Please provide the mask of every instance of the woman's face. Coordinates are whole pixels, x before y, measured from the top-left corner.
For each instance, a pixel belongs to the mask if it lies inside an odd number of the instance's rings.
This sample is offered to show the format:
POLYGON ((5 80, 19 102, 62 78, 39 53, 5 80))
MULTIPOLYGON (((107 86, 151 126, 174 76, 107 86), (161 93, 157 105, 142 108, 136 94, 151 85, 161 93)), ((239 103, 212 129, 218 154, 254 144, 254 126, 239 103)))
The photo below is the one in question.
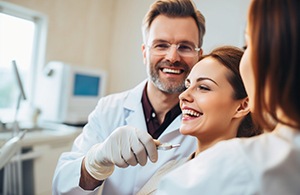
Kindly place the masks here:
POLYGON ((236 136, 237 128, 235 130, 232 126, 232 121, 236 113, 242 100, 234 100, 233 97, 234 92, 232 87, 227 79, 228 75, 233 74, 224 65, 211 57, 207 57, 196 64, 193 68, 186 81, 186 85, 187 89, 179 96, 180 100, 180 106, 183 113, 180 131, 182 134, 195 136, 200 140, 212 141, 218 139, 228 139, 236 136))
POLYGON ((251 38, 249 34, 249 27, 248 25, 246 31, 245 35, 246 49, 242 57, 240 65, 240 73, 245 86, 245 88, 249 98, 249 107, 252 112, 254 108, 255 84, 254 79, 254 73, 253 71, 251 58, 252 56, 252 51, 251 38))

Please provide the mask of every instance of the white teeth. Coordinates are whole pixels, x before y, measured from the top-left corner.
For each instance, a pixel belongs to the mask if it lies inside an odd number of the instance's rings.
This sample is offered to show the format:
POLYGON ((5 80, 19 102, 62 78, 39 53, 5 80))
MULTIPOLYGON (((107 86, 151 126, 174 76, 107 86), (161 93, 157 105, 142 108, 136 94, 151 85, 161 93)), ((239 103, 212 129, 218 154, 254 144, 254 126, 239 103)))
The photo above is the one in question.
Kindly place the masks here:
POLYGON ((192 110, 188 110, 184 109, 186 110, 182 110, 182 113, 185 114, 192 116, 199 117, 201 114, 192 110))
POLYGON ((164 68, 162 71, 165 73, 180 74, 180 70, 176 70, 172 69, 164 68))

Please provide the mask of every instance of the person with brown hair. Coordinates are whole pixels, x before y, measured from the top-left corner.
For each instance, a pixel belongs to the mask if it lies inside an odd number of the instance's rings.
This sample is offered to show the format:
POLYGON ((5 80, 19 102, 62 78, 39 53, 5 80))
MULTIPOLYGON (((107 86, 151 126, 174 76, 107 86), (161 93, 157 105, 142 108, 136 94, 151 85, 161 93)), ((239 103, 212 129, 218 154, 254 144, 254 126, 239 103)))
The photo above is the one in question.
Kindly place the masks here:
POLYGON ((180 132, 185 135, 193 136, 197 138, 197 147, 194 153, 187 158, 176 160, 172 160, 168 162, 159 170, 155 174, 142 189, 139 194, 154 194, 156 190, 161 177, 177 167, 194 158, 201 153, 220 141, 231 139, 237 137, 249 137, 261 134, 261 130, 253 123, 248 105, 248 98, 239 71, 239 65, 243 52, 241 49, 231 46, 223 46, 215 49, 210 53, 203 56, 200 60, 192 69, 185 82, 186 90, 179 96, 182 113, 182 123, 180 127, 180 132))
POLYGON ((53 194, 98 194, 101 186, 103 194, 115 195, 135 194, 160 167, 170 160, 186 157, 195 149, 195 138, 181 135, 178 129, 180 125, 181 114, 178 96, 184 89, 184 82, 191 69, 199 60, 202 54, 202 45, 205 32, 205 20, 201 12, 197 9, 192 0, 157 0, 151 6, 144 19, 142 28, 143 34, 142 54, 147 70, 148 78, 133 89, 120 93, 109 95, 100 99, 96 108, 89 116, 88 122, 83 131, 75 140, 71 151, 61 154, 54 174, 52 186, 53 194), (158 139, 162 142, 178 143, 182 145, 175 150, 165 151, 157 151, 157 145, 154 139, 158 139))
POLYGON ((239 138, 221 142, 201 153, 195 158, 172 172, 162 179, 159 187, 158 194, 228 194, 232 195, 237 194, 290 195, 300 195, 300 189, 300 92, 299 88, 300 78, 300 0, 252 0, 248 14, 248 21, 245 35, 247 48, 241 61, 240 70, 243 81, 249 97, 249 106, 256 122, 265 129, 266 133, 252 138, 243 139, 239 138))

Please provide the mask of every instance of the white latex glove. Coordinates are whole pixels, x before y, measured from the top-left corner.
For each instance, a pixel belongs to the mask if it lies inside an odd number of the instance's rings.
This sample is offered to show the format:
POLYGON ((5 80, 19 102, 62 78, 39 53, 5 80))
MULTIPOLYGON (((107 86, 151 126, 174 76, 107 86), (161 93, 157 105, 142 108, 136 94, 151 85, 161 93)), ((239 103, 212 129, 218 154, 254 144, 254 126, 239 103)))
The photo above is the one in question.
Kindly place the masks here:
POLYGON ((157 162, 158 154, 155 142, 152 138, 147 132, 139 130, 133 127, 128 126, 124 126, 116 129, 104 142, 99 144, 95 144, 88 152, 85 158, 85 167, 91 176, 98 180, 104 180, 112 174, 114 170, 114 165, 119 167, 124 168, 128 167, 129 165, 134 166, 138 164, 144 166, 146 163, 148 158, 153 162, 157 162))

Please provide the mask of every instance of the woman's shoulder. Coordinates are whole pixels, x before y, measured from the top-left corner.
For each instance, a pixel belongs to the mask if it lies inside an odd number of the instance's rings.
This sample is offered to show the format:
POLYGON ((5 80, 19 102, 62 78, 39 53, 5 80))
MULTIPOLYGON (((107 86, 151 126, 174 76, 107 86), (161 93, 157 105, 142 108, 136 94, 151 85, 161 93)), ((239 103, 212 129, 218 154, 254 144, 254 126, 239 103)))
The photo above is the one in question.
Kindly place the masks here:
MULTIPOLYGON (((192 192, 201 192, 204 194, 256 194, 259 192, 269 192, 269 182, 274 180, 269 178, 278 178, 276 182, 283 183, 272 189, 272 192, 276 191, 288 192, 287 188, 294 189, 300 189, 296 184, 300 178, 299 174, 300 166, 300 161, 299 144, 296 143, 298 139, 290 132, 280 130, 279 132, 265 133, 261 135, 249 138, 237 138, 225 141, 221 141, 212 147, 200 153, 194 158, 170 173, 166 177, 162 179, 158 192, 165 192, 183 193, 187 191, 192 192), (187 189, 186 183, 190 184, 187 189)), ((284 195, 289 193, 280 193, 284 195)))

